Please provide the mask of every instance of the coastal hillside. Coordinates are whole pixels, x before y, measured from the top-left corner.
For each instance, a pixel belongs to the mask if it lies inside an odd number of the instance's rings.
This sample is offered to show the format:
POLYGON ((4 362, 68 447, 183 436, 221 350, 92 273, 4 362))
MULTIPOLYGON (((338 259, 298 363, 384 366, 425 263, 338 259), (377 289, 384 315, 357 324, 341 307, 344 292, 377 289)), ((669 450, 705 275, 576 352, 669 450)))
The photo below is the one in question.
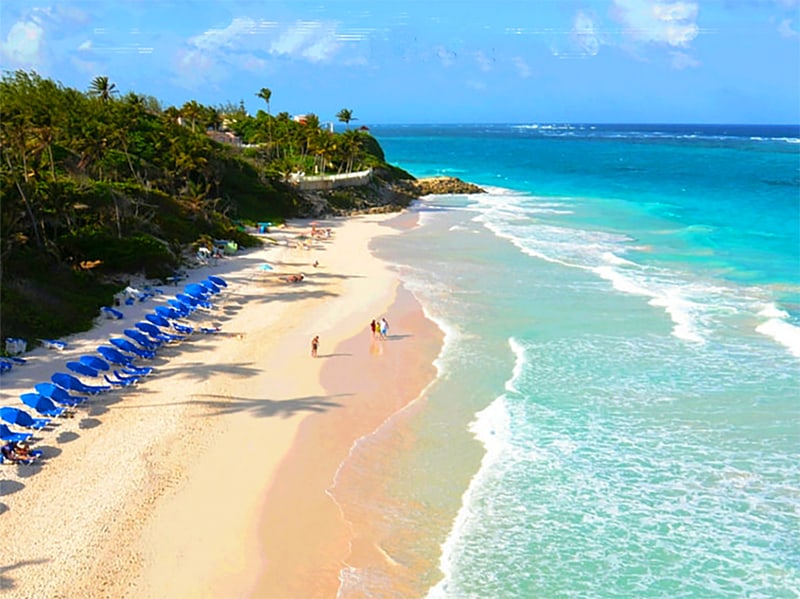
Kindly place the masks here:
MULTIPOLYGON (((47 338, 89 329, 101 306, 111 304, 115 293, 137 278, 161 280, 173 275, 201 246, 212 251, 215 238, 234 241, 239 247, 252 247, 260 242, 245 231, 259 222, 283 222, 286 218, 401 208, 414 198, 411 175, 386 163, 380 144, 364 129, 336 133, 322 127, 314 114, 297 121, 285 113, 274 116, 260 109, 253 117, 237 106, 209 107, 191 100, 180 107, 162 107, 157 99, 131 92, 121 96, 107 77, 95 77, 86 93, 30 72, 18 71, 4 76, 0 82, 0 191, 2 198, 0 265, 0 324, 2 337, 47 338), (369 185, 320 193, 304 192, 288 182, 293 173, 324 175, 369 171, 369 185), (396 182, 410 182, 395 189, 396 182)), ((353 112, 342 110, 339 117, 348 123, 353 112)))

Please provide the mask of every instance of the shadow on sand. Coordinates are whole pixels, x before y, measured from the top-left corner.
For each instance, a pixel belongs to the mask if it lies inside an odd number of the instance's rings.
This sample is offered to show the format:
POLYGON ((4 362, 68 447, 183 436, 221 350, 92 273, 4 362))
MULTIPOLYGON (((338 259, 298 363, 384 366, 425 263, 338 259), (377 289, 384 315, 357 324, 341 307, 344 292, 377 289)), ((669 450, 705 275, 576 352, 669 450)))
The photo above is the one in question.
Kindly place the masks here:
POLYGON ((24 566, 40 564, 50 560, 45 559, 40 559, 36 560, 27 560, 18 562, 15 564, 7 566, 0 566, 0 591, 8 591, 16 588, 16 584, 13 579, 6 575, 7 572, 24 567, 24 566))

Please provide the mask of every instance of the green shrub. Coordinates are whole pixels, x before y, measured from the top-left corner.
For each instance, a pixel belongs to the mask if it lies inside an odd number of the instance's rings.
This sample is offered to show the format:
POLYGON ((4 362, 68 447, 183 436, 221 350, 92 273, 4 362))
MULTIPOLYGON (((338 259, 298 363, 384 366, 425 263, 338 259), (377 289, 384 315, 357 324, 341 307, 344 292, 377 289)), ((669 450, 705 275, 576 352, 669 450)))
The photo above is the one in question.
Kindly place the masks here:
POLYGON ((149 278, 162 278, 169 275, 177 265, 178 261, 165 243, 149 235, 141 234, 130 237, 117 238, 103 231, 82 232, 65 236, 59 239, 59 243, 63 249, 71 253, 74 263, 101 261, 97 272, 110 273, 120 272, 129 273, 143 272, 149 278))

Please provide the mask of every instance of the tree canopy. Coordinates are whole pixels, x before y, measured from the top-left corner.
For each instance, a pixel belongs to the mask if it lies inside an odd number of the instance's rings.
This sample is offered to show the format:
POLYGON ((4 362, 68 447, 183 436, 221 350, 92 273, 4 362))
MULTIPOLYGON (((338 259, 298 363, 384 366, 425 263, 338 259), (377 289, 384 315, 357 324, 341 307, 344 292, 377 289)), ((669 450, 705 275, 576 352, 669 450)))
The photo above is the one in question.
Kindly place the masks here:
MULTIPOLYGON (((185 248, 217 238, 234 238, 242 245, 255 244, 233 221, 281 220, 296 215, 301 199, 296 191, 282 181, 291 172, 340 172, 385 164, 377 142, 365 133, 336 134, 319 129, 319 119, 297 122, 284 113, 274 116, 262 111, 251 117, 241 105, 205 106, 194 100, 162 109, 157 99, 130 92, 122 96, 106 76, 95 77, 85 94, 32 72, 19 71, 5 74, 0 82, 0 256, 0 320, 4 336, 60 335, 67 319, 88 324, 96 311, 131 274, 141 273, 151 278, 164 277, 180 265, 185 248), (64 302, 64 296, 72 293, 72 301, 64 302), (63 312, 65 302, 73 313, 63 312)), ((263 87, 257 94, 269 104, 271 91, 263 87)))

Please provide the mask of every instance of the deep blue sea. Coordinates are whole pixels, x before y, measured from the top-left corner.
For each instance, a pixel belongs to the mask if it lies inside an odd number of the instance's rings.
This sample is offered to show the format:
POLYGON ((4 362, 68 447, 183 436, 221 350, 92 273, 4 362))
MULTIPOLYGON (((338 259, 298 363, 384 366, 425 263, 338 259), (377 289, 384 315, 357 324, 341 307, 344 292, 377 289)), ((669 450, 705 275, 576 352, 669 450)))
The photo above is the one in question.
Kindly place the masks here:
POLYGON ((377 240, 375 251, 397 265, 401 278, 446 335, 436 379, 408 414, 397 416, 403 450, 380 458, 391 506, 381 506, 388 533, 386 572, 345 572, 341 596, 389 597, 387 579, 406 577, 403 595, 436 598, 800 598, 800 128, 792 126, 529 125, 376 126, 371 129, 390 161, 417 176, 452 175, 483 186, 488 194, 427 197, 414 206, 420 225, 406 233, 377 240))

